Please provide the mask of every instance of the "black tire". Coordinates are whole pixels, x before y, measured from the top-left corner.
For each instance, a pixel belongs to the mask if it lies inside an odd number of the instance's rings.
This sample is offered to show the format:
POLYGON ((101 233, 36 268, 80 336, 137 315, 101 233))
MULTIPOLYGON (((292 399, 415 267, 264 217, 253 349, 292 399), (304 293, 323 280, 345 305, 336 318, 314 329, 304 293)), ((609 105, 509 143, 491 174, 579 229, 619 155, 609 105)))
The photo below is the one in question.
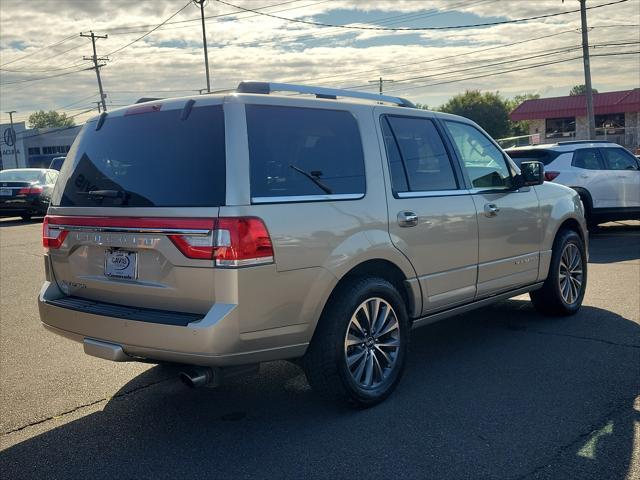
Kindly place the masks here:
POLYGON ((597 231, 599 228, 599 221, 590 211, 586 211, 588 212, 585 212, 585 217, 587 225, 587 229, 591 232, 597 231))
MULTIPOLYGON (((409 341, 409 322, 405 303, 397 288, 386 280, 379 278, 358 278, 344 285, 330 297, 321 317, 308 350, 303 360, 303 367, 311 387, 322 396, 334 400, 343 401, 360 408, 370 407, 379 403, 390 395, 400 380, 404 367, 409 341), (356 348, 363 352, 362 362, 366 362, 370 355, 379 355, 375 345, 363 344, 346 347, 348 329, 353 328, 352 317, 363 305, 368 308, 367 300, 378 298, 391 305, 389 316, 383 325, 379 325, 379 331, 383 330, 384 325, 390 325, 393 319, 390 315, 394 314, 398 324, 393 334, 399 342, 399 346, 390 357, 395 359, 393 364, 371 360, 372 369, 375 361, 377 366, 386 365, 387 369, 381 368, 373 376, 378 375, 379 384, 364 388, 356 381, 348 366, 346 357, 348 349, 356 348)), ((373 334, 367 333, 368 341, 373 342, 373 334)), ((384 342, 383 337, 389 334, 380 334, 380 342, 384 342)), ((375 338, 376 346, 379 338, 375 338)), ((381 308, 388 309, 384 304, 381 308)))
POLYGON ((586 289, 587 281, 587 264, 584 243, 581 237, 574 230, 561 230, 557 235, 554 243, 549 273, 541 289, 530 292, 530 297, 534 306, 538 311, 547 315, 562 316, 573 315, 580 309, 586 289), (581 283, 576 295, 570 295, 568 300, 563 294, 561 284, 561 272, 567 273, 562 258, 565 251, 574 251, 573 247, 577 248, 581 264, 581 276, 570 274, 574 279, 570 283, 578 279, 581 283))

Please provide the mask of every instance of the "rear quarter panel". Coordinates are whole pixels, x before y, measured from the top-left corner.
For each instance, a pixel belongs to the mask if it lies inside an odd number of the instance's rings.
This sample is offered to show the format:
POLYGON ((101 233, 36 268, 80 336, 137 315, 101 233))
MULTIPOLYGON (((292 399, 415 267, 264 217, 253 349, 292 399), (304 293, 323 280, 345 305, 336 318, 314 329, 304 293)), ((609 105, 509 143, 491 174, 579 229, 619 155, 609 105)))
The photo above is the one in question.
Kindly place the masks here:
MULTIPOLYGON (((281 291, 298 297, 284 302, 289 304, 284 315, 277 314, 284 299, 282 295, 259 295, 264 302, 262 310, 269 318, 260 323, 261 328, 279 328, 285 325, 307 324, 306 334, 310 337, 327 300, 340 279, 360 263, 373 259, 385 259, 398 266, 408 280, 416 276, 409 261, 393 246, 389 237, 385 185, 381 164, 382 160, 372 122, 371 106, 364 105, 277 98, 257 96, 243 100, 254 103, 347 110, 354 115, 360 130, 365 160, 366 192, 362 199, 350 200, 251 204, 249 178, 249 154, 244 141, 229 145, 234 151, 228 153, 236 165, 228 170, 228 186, 234 186, 228 192, 227 205, 220 210, 220 216, 257 216, 265 222, 274 246, 275 272, 267 281, 272 284, 264 287, 253 285, 249 288, 254 291, 281 291)), ((244 109, 236 106, 225 110, 230 117, 239 116, 244 117, 244 109)), ((226 120, 238 126, 243 120, 237 117, 226 120)), ((421 301, 419 290, 415 301, 421 301)), ((229 99, 234 103, 241 99, 229 99)))
POLYGON ((553 245, 556 236, 563 223, 570 219, 577 221, 581 230, 581 235, 585 242, 585 247, 588 247, 588 235, 582 202, 576 191, 568 187, 550 182, 545 182, 541 185, 534 187, 540 203, 541 239, 541 254, 539 276, 539 280, 544 280, 548 273, 553 245))

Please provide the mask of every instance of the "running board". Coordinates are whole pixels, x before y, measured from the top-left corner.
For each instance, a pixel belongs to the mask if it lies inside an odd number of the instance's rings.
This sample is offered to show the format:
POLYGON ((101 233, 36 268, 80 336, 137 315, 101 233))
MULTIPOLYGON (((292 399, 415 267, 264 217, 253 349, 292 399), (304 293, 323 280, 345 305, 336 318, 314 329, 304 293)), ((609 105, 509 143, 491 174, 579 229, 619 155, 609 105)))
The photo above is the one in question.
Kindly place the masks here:
POLYGON ((447 310, 425 316, 414 320, 412 324, 412 328, 416 328, 431 324, 447 318, 468 312, 494 303, 503 300, 539 289, 543 286, 543 282, 538 283, 492 296, 466 304, 447 310))

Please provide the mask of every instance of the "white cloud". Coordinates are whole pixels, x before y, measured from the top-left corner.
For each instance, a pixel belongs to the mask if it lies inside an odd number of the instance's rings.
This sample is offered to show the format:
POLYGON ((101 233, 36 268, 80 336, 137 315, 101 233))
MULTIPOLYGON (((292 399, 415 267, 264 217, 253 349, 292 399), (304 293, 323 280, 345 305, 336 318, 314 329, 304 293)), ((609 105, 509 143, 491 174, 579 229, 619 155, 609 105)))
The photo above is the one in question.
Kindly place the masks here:
MULTIPOLYGON (((381 75, 396 80, 413 77, 435 75, 420 81, 393 84, 387 87, 418 102, 439 105, 452 95, 469 88, 497 90, 508 96, 524 92, 537 92, 546 95, 564 95, 573 84, 583 83, 581 60, 535 69, 441 85, 414 87, 488 72, 488 67, 454 74, 447 72, 480 66, 479 59, 491 63, 517 56, 537 55, 562 47, 576 47, 580 42, 578 13, 536 21, 472 29, 413 32, 354 31, 309 26, 243 12, 235 17, 213 18, 206 21, 213 88, 232 87, 244 79, 285 80, 336 86, 368 85, 368 81, 381 75), (484 52, 479 50, 541 36, 537 41, 484 52)), ((85 38, 73 37, 55 47, 40 50, 45 46, 85 30, 110 34, 108 39, 97 42, 100 56, 129 43, 185 5, 187 0, 99 1, 69 0, 1 0, 0 5, 0 64, 31 55, 0 68, 0 83, 71 72, 80 67, 59 69, 83 63, 82 56, 91 54, 91 43, 85 38), (121 29, 122 27, 149 26, 125 30, 121 29)), ((140 96, 182 94, 158 90, 198 90, 205 86, 201 33, 198 9, 190 5, 171 21, 195 20, 169 24, 111 57, 111 61, 102 70, 104 86, 113 104, 134 102, 140 96)), ((33 110, 57 108, 71 104, 69 114, 78 114, 98 98, 94 71, 89 70, 39 81, 0 86, 1 111, 18 110, 17 119, 25 119, 33 110)), ((370 19, 425 12, 425 1, 301 0, 285 4, 281 1, 234 0, 230 2, 253 9, 282 4, 265 10, 286 17, 315 20, 319 14, 330 14, 343 24, 336 12, 351 11, 350 20, 360 12, 370 19)), ((578 8, 578 2, 496 0, 435 0, 428 6, 439 11, 438 17, 399 17, 388 21, 389 26, 434 25, 435 19, 451 25, 460 22, 452 7, 480 15, 479 21, 495 17, 513 19, 578 8)), ((640 24, 640 1, 631 1, 589 11, 591 44, 632 41, 640 41, 640 29, 632 27, 603 28, 604 24, 640 24)), ((640 83, 640 58, 636 56, 593 57, 592 70, 594 85, 602 91, 637 87, 640 83)), ((217 15, 231 12, 235 9, 210 0, 205 15, 217 15)), ((638 50, 638 45, 597 48, 593 53, 638 50)), ((541 58, 493 67, 495 72, 545 60, 541 58)), ((548 59, 580 56, 578 50, 548 59)), ((606 2, 587 2, 592 6, 606 2)))

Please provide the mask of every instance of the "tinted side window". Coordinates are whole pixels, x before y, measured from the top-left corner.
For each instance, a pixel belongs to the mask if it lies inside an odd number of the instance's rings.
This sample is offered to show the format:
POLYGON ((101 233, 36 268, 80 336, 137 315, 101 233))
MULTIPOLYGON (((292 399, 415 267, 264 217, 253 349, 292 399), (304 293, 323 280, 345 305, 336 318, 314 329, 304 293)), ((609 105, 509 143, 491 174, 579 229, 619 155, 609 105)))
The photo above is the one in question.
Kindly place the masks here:
POLYGON ((407 175, 397 143, 386 116, 382 116, 381 119, 381 125, 387 156, 390 172, 392 188, 394 192, 404 192, 408 191, 408 184, 407 175))
POLYGON ((612 170, 638 170, 638 164, 635 157, 625 150, 621 148, 602 148, 600 150, 604 158, 606 168, 612 170))
POLYGON ((507 150, 506 152, 512 160, 514 160, 517 165, 520 166, 522 162, 529 161, 537 161, 542 162, 545 166, 549 164, 561 154, 550 150, 536 149, 528 149, 526 150, 507 150))
POLYGON ((365 179, 364 158, 360 134, 356 120, 351 113, 344 111, 259 105, 247 105, 246 110, 251 176, 251 197, 301 196, 335 194, 365 194, 365 179))
POLYGON ((580 149, 575 151, 572 161, 572 166, 579 168, 595 170, 599 170, 604 169, 602 159, 600 154, 598 150, 593 148, 589 149, 580 149))
POLYGON ((511 175, 505 159, 501 151, 492 143, 490 139, 479 130, 471 125, 453 121, 444 121, 451 136, 458 155, 462 161, 474 188, 490 189, 495 188, 503 189, 511 187, 512 183, 511 175))
MULTIPOLYGON (((398 149, 410 191, 433 191, 458 189, 451 163, 441 138, 433 122, 429 119, 388 116, 386 118, 391 128, 393 134, 391 138, 386 137, 385 142, 392 141, 398 146, 391 149, 398 149)), ((389 159, 393 178, 400 177, 400 169, 394 166, 395 160, 394 156, 390 154, 389 159)), ((401 179, 394 180, 392 184, 402 183, 401 179)), ((387 146, 387 152, 391 147, 387 146)))

